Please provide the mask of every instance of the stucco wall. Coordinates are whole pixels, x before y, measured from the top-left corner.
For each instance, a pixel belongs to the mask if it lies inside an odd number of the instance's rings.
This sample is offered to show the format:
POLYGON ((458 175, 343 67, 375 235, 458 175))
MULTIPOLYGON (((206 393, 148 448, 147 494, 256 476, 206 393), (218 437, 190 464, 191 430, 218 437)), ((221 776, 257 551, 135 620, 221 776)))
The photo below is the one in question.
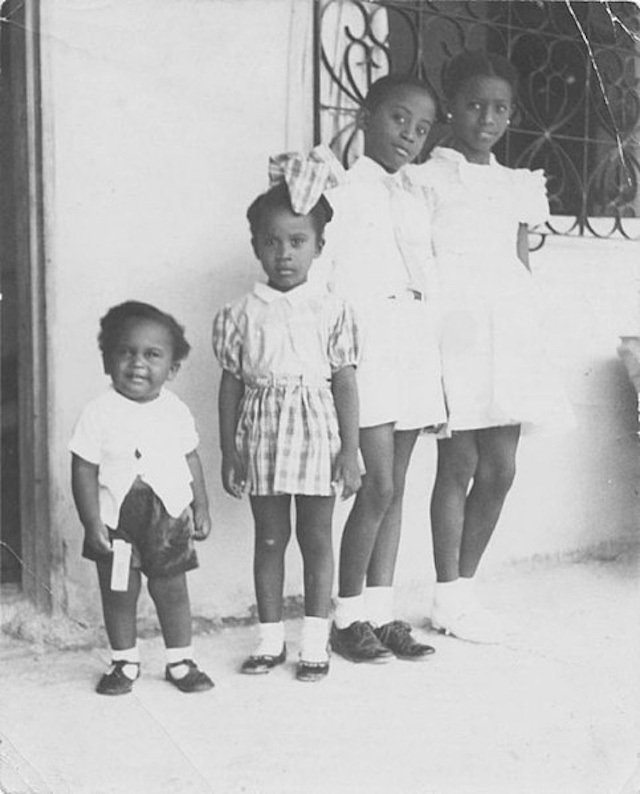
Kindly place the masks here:
MULTIPOLYGON (((253 602, 251 574, 252 535, 249 507, 225 497, 218 484, 216 393, 219 374, 210 351, 210 324, 215 308, 248 288, 259 272, 250 249, 244 214, 248 202, 264 187, 267 155, 286 147, 288 41, 292 6, 299 12, 303 0, 144 0, 122 3, 105 0, 48 0, 43 6, 44 153, 47 212, 47 258, 50 383, 51 458, 56 590, 74 616, 99 614, 92 566, 80 559, 81 531, 70 496, 67 441, 81 406, 106 385, 95 343, 98 319, 108 307, 129 297, 150 301, 175 314, 186 326, 193 351, 173 387, 192 407, 201 431, 201 453, 209 486, 215 532, 200 548, 201 568, 189 577, 195 613, 211 617, 245 614, 253 602)), ((628 300, 636 245, 562 239, 552 240, 533 258, 543 286, 567 385, 576 406, 578 428, 563 438, 523 441, 519 458, 520 473, 485 565, 488 571, 513 559, 578 549, 632 534, 638 517, 635 484, 638 472, 633 395, 615 359, 616 336, 635 324, 634 305, 624 314, 619 307, 628 300)), ((428 497, 433 477, 435 441, 422 438, 409 477, 405 530, 397 580, 400 587, 433 579, 428 528, 428 497)), ((297 551, 290 549, 287 594, 300 593, 301 571, 297 551)), ((336 516, 336 537, 346 510, 341 507, 336 516)))

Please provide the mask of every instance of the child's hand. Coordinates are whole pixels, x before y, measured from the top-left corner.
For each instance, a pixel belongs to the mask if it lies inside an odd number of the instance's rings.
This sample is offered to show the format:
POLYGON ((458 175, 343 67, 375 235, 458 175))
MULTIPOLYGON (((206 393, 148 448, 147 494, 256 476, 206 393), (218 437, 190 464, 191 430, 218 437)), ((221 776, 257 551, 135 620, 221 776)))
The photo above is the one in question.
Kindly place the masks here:
POLYGON ((234 452, 232 455, 223 455, 222 464, 222 478, 223 486, 226 492, 235 498, 241 498, 243 494, 246 484, 246 479, 243 466, 238 454, 234 452))
POLYGON ((109 532, 107 528, 104 524, 100 523, 93 526, 85 530, 85 538, 87 545, 91 550, 100 555, 110 555, 113 551, 109 536, 109 532))
POLYGON ((197 541, 205 540, 210 534, 212 527, 212 521, 208 509, 205 508, 193 507, 194 529, 194 539, 197 541))
POLYGON ((342 490, 341 497, 343 500, 348 498, 355 494, 359 489, 361 485, 361 475, 356 455, 346 455, 341 451, 336 458, 332 480, 334 484, 342 483, 342 490))

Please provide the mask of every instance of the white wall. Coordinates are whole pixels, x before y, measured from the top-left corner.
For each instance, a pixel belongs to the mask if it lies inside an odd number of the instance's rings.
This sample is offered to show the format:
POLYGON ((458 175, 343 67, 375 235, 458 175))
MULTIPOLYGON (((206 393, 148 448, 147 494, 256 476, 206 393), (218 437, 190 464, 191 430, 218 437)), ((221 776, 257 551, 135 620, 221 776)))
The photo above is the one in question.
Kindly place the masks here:
MULTIPOLYGON (((57 589, 73 615, 98 615, 92 566, 80 559, 81 531, 70 496, 66 444, 81 406, 105 386, 95 340, 99 318, 109 306, 129 298, 147 300, 174 314, 186 327, 193 351, 173 386, 192 408, 201 431, 201 453, 209 485, 215 532, 200 548, 201 568, 189 577, 196 614, 213 617, 245 614, 253 602, 251 574, 252 534, 248 503, 235 503, 219 489, 216 414, 218 370, 210 351, 210 325, 215 308, 248 288, 259 272, 251 253, 244 215, 247 204, 266 186, 267 156, 292 145, 287 113, 289 46, 291 9, 310 8, 306 0, 61 0, 42 2, 45 179, 47 208, 47 256, 51 441, 50 446, 57 589)), ((547 293, 550 321, 557 326, 558 351, 578 415, 579 429, 560 439, 522 441, 519 476, 486 561, 487 571, 513 559, 581 548, 632 534, 638 517, 634 478, 638 475, 633 396, 615 359, 616 335, 630 330, 620 311, 633 279, 634 244, 561 239, 551 240, 533 259, 547 293)), ((435 442, 421 439, 409 477, 405 534, 399 563, 398 584, 404 588, 433 579, 428 528, 428 497, 433 477, 435 442)), ((300 593, 300 561, 294 548, 290 552, 287 594, 300 593)), ((338 530, 346 510, 339 509, 336 522, 338 530)))

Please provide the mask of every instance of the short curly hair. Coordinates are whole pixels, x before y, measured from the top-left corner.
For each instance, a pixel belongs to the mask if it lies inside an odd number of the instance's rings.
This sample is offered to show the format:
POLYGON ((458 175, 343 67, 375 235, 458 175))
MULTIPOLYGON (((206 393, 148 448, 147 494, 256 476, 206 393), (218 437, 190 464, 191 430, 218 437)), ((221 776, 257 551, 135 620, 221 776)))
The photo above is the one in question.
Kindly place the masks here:
POLYGON ((443 90, 445 97, 449 100, 453 100, 456 95, 467 81, 476 77, 497 77, 502 79, 510 85, 514 99, 517 94, 519 75, 514 65, 506 57, 480 50, 468 50, 460 53, 451 60, 446 66, 443 79, 443 90))
POLYGON ((186 339, 184 328, 170 315, 147 303, 135 301, 127 301, 114 307, 110 308, 100 321, 100 331, 98 335, 98 342, 99 348, 105 361, 114 350, 117 344, 120 334, 125 323, 132 319, 147 320, 153 321, 164 327, 172 337, 172 354, 174 363, 184 360, 189 354, 191 347, 186 339))
MULTIPOLYGON (((290 196, 286 183, 280 182, 258 197, 252 202, 247 211, 246 216, 250 226, 251 236, 255 239, 260 230, 261 224, 265 215, 270 212, 277 210, 285 210, 296 215, 292 207, 290 196)), ((318 238, 322 237, 326 224, 333 218, 333 211, 327 199, 322 195, 308 214, 314 226, 318 238)))

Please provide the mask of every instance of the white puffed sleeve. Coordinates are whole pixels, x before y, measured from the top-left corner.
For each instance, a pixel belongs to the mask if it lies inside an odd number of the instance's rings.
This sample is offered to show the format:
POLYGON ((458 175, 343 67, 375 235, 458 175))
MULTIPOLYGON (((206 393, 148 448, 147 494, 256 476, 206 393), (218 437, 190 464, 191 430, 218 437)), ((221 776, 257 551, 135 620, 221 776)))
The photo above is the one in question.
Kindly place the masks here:
POLYGON ((518 169, 513 172, 516 184, 514 192, 517 198, 519 221, 531 227, 541 224, 549 219, 550 213, 546 187, 546 178, 543 170, 531 171, 527 169, 518 169))

